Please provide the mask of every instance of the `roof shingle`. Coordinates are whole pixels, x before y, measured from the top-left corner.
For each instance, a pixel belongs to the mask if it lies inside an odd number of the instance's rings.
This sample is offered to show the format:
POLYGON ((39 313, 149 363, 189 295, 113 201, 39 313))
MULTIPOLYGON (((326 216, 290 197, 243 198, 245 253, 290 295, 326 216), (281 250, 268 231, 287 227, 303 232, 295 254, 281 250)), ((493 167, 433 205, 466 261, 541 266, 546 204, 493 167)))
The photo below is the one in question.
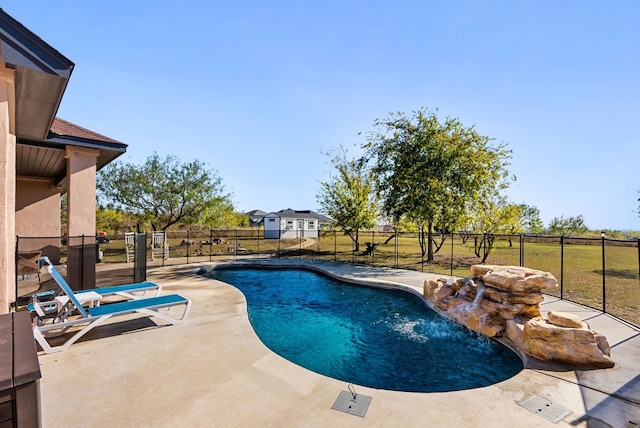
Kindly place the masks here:
POLYGON ((84 128, 67 121, 57 117, 56 116, 50 129, 50 132, 59 136, 73 137, 105 142, 123 144, 120 142, 84 128))

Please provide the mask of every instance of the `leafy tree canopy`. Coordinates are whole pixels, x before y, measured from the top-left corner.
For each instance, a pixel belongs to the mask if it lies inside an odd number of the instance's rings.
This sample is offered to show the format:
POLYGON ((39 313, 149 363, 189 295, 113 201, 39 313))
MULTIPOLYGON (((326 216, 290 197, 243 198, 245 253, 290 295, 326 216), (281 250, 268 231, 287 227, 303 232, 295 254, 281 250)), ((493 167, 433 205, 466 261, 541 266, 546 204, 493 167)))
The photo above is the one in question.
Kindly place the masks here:
POLYGON ((444 229, 453 230, 468 212, 492 199, 499 191, 507 186, 508 174, 507 166, 512 153, 502 145, 493 146, 489 137, 481 135, 471 127, 466 127, 457 119, 447 117, 442 123, 435 113, 423 109, 415 112, 409 118, 402 113, 391 114, 388 118, 374 121, 375 130, 368 134, 367 141, 363 147, 366 151, 365 162, 371 162, 377 193, 381 197, 383 213, 394 219, 411 218, 422 232, 427 231, 429 239, 420 238, 424 254, 423 243, 428 242, 428 261, 433 259, 431 234, 434 226, 444 229))
POLYGON ((230 194, 226 194, 221 179, 215 171, 206 169, 205 164, 197 160, 183 164, 177 157, 170 155, 163 159, 155 153, 149 157, 143 165, 116 162, 108 165, 99 172, 97 184, 99 201, 105 204, 107 208, 126 211, 136 215, 141 222, 149 223, 153 230, 165 230, 175 224, 191 224, 200 223, 203 219, 203 215, 210 217, 219 210, 225 210, 232 205, 230 194))
POLYGON ((123 233, 127 231, 135 230, 138 221, 134 216, 127 212, 110 208, 105 208, 97 205, 96 210, 96 226, 97 230, 103 231, 109 234, 116 234, 123 233))
POLYGON ((577 215, 579 216, 565 218, 562 216, 559 218, 555 217, 550 221, 548 229, 549 234, 569 237, 574 236, 579 236, 584 234, 588 231, 588 227, 586 226, 582 215, 577 215))
POLYGON ((498 202, 494 204, 493 210, 491 210, 491 216, 493 219, 493 225, 491 233, 499 233, 512 235, 522 233, 540 233, 543 229, 543 223, 540 217, 538 208, 524 204, 514 204, 509 202, 504 198, 499 198, 498 202))

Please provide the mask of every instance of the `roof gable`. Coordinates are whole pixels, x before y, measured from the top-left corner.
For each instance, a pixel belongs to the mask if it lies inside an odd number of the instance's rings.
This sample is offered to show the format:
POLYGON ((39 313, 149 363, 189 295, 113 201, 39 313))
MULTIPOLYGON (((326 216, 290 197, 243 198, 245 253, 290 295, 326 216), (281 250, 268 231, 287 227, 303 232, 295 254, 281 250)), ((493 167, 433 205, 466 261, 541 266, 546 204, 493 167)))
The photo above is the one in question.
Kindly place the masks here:
POLYGON ((250 216, 260 216, 262 217, 267 215, 268 213, 258 209, 250 211, 247 214, 250 216))
POLYGON ((312 219, 319 219, 320 215, 310 210, 294 210, 289 208, 284 210, 279 211, 275 214, 283 218, 288 218, 303 219, 307 218, 312 219))
POLYGON ((19 137, 35 140, 42 140, 46 138, 52 124, 75 64, 65 57, 22 24, 0 9, 0 55, 4 66, 15 71, 15 127, 14 134, 19 137))
POLYGON ((2 59, 5 63, 12 65, 14 67, 21 67, 59 76, 68 79, 75 64, 68 59, 38 36, 5 12, 0 7, 0 39, 2 59))

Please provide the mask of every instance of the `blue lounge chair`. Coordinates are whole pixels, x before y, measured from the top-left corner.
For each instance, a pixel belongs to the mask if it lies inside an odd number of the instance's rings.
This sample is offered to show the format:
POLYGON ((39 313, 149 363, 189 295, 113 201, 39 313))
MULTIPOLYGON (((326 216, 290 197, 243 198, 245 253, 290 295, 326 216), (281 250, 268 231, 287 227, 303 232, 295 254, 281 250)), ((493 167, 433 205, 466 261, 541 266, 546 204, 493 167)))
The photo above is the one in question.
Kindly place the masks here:
POLYGON ((191 301, 177 294, 136 299, 87 308, 83 307, 78 298, 59 272, 49 262, 47 268, 53 278, 68 298, 62 310, 54 317, 47 320, 40 320, 38 314, 33 321, 33 331, 34 337, 46 353, 60 352, 66 349, 95 327, 101 325, 110 318, 134 313, 138 313, 148 317, 154 316, 172 324, 177 324, 186 320, 191 307, 191 301), (83 326, 62 344, 57 346, 51 346, 46 339, 61 336, 74 326, 83 326), (178 319, 169 316, 170 308, 184 306, 182 314, 178 319))
MULTIPOLYGON (((96 293, 99 299, 106 297, 116 295, 128 299, 135 299, 152 295, 159 296, 161 291, 161 286, 152 282, 141 282, 143 283, 128 284, 108 287, 87 289, 74 292, 81 303, 88 301, 96 303, 96 293)), ((51 290, 34 294, 28 306, 29 311, 37 313, 42 320, 54 317, 58 311, 58 305, 54 298, 65 294, 61 287, 56 290, 51 290)), ((56 269, 52 262, 46 256, 39 259, 40 266, 48 265, 52 269, 56 269)), ((98 299, 97 303, 100 303, 98 299)))

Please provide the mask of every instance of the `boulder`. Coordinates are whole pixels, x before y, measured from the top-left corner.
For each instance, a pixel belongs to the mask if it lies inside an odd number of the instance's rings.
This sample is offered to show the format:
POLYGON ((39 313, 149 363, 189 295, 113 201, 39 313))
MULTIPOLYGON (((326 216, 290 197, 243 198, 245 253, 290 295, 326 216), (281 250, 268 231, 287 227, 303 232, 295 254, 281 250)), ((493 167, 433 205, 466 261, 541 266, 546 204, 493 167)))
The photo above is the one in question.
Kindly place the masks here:
POLYGON ((425 281, 423 287, 423 294, 426 299, 432 303, 435 304, 440 300, 445 297, 452 295, 454 291, 451 287, 446 285, 446 280, 440 279, 436 280, 430 279, 425 281))
POLYGON ((499 303, 521 303, 529 305, 537 305, 545 300, 541 293, 512 293, 500 290, 486 285, 486 289, 484 293, 484 298, 499 303))
POLYGON ((551 273, 538 271, 535 273, 528 272, 523 268, 515 269, 512 267, 507 267, 509 268, 493 270, 483 275, 482 280, 487 284, 504 291, 519 293, 523 293, 540 292, 548 288, 557 287, 558 284, 556 279, 551 273))
POLYGON ((557 312, 549 311, 547 314, 547 318, 548 322, 554 325, 562 327, 573 328, 582 328, 587 326, 577 315, 561 312, 557 312))
POLYGON ((583 366, 589 366, 601 368, 609 368, 616 365, 610 356, 610 348, 605 337, 591 330, 583 323, 584 327, 576 328, 562 327, 548 322, 540 317, 536 317, 527 321, 521 331, 521 336, 518 332, 519 328, 510 322, 507 327, 507 335, 522 351, 540 360, 566 363, 583 366))
POLYGON ((491 265, 472 265, 470 269, 471 269, 472 275, 475 278, 480 278, 485 274, 495 269, 502 268, 505 266, 491 265))
POLYGON ((520 319, 514 318, 506 322, 506 327, 504 336, 511 340, 515 347, 524 352, 525 350, 525 346, 523 338, 523 334, 524 322, 520 319))

